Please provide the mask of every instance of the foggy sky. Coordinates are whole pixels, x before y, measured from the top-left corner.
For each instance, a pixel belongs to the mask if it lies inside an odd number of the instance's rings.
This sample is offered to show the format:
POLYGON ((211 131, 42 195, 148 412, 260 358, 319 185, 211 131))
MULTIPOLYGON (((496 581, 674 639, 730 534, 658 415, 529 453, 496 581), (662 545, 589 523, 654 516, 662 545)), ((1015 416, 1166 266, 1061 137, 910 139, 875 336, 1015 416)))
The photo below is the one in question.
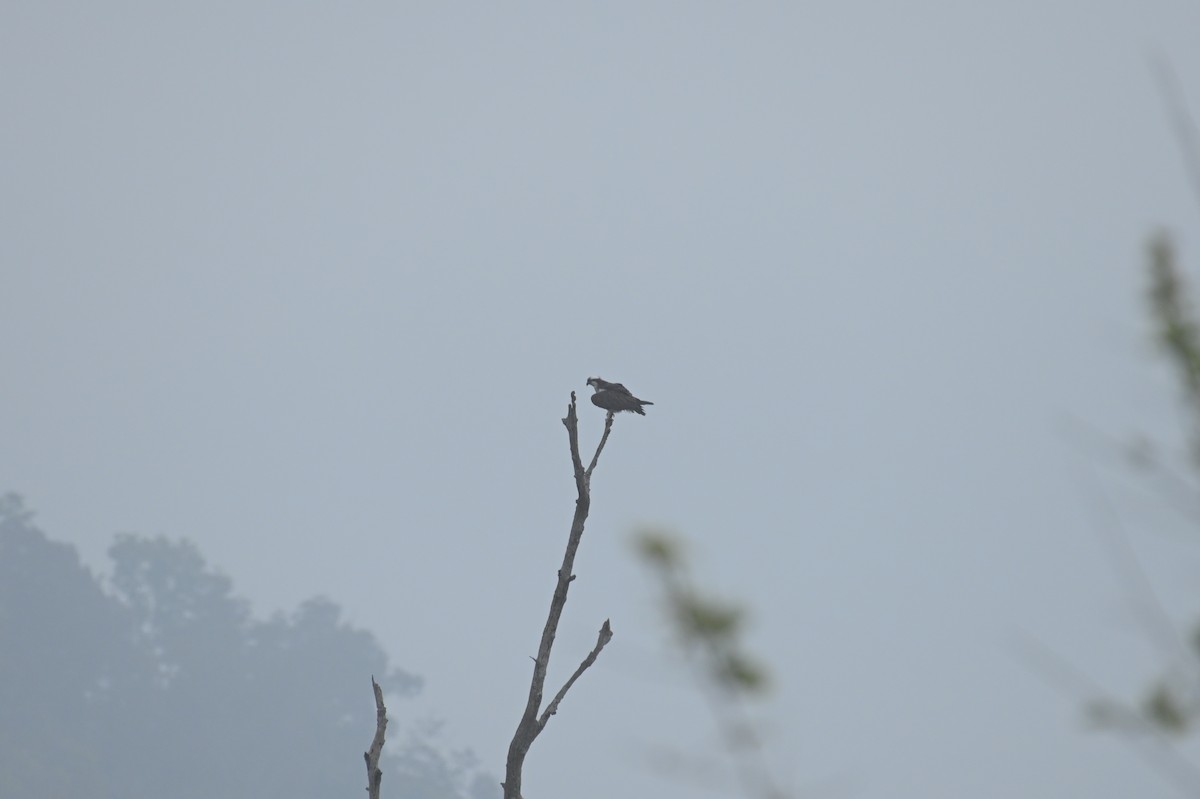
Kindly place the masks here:
MULTIPOLYGON (((1170 796, 1170 788, 1118 741, 1083 731, 1080 697, 1050 687, 1014 651, 1024 635, 1042 640, 1117 695, 1132 696, 1163 661, 1144 641, 1097 533, 1102 495, 1118 512, 1181 623, 1197 605, 1189 533, 1104 447, 1083 445, 1080 428, 1180 441, 1174 388, 1149 342, 1142 269, 1145 237, 1160 224, 1178 232, 1185 264, 1200 265, 1195 207, 1147 60, 1165 52, 1200 109, 1199 8, 1184 1, 963 3, 478 5, 383 3, 7 3, 0 12, 0 94, 3 98, 0 263, 0 490, 21 491, 50 535, 74 542, 97 568, 114 532, 189 537, 264 614, 325 593, 378 635, 397 663, 428 680, 420 712, 447 719, 447 741, 473 748, 497 775, 521 707, 575 498, 561 416, 592 374, 619 381, 655 403, 645 418, 620 418, 593 480, 593 507, 550 676, 565 679, 610 616, 616 637, 564 704, 526 761, 526 797, 694 796, 697 789, 646 764, 658 748, 716 752, 707 712, 671 644, 627 539, 637 524, 663 524, 691 540, 700 576, 754 610, 752 645, 773 668, 777 689, 765 707, 772 759, 787 785, 829 787, 862 797, 1170 796)), ((598 438, 603 414, 583 401, 584 446, 598 438)))

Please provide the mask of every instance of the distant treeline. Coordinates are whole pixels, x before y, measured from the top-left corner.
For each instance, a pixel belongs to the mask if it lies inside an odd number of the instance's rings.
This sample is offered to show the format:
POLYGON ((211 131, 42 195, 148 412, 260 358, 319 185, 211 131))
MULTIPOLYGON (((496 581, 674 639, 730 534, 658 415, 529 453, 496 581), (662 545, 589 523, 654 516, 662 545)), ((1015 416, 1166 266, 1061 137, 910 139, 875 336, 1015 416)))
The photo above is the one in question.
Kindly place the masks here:
MULTIPOLYGON (((392 701, 418 693, 421 680, 392 666, 373 635, 342 622, 339 606, 326 599, 310 599, 293 612, 257 621, 226 577, 210 569, 193 544, 162 539, 120 535, 109 550, 113 576, 105 581, 83 566, 73 546, 47 539, 16 494, 0 497, 0 797, 151 799, 326 798, 357 796, 366 786, 362 755, 376 726, 369 679, 374 674, 392 701)), ((384 795, 409 799, 477 799, 499 795, 496 779, 479 775, 469 754, 447 754, 412 736, 384 756, 384 795)))

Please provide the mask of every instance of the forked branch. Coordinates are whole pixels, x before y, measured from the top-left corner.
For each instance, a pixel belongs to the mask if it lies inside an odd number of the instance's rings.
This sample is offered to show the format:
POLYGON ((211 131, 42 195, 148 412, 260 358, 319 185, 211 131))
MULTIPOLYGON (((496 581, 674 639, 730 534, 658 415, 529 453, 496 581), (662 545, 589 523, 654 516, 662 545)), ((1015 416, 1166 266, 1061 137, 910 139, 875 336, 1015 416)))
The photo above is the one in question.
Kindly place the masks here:
POLYGON ((579 450, 576 396, 572 391, 567 415, 562 421, 567 430, 577 493, 576 507, 562 564, 560 568, 548 615, 540 641, 526 706, 509 747, 506 766, 506 777, 503 786, 505 799, 521 799, 521 786, 524 761, 530 747, 575 681, 594 663, 599 653, 613 636, 608 620, 603 624, 595 647, 542 712, 542 703, 550 656, 560 619, 565 605, 570 584, 574 579, 573 566, 590 508, 590 479, 612 426, 613 414, 608 414, 604 433, 589 466, 584 468, 579 450))
POLYGON ((572 685, 596 660, 600 652, 612 637, 610 622, 607 618, 599 631, 596 645, 558 692, 542 714, 538 723, 539 729, 544 727, 551 716, 555 714, 560 703, 572 685))

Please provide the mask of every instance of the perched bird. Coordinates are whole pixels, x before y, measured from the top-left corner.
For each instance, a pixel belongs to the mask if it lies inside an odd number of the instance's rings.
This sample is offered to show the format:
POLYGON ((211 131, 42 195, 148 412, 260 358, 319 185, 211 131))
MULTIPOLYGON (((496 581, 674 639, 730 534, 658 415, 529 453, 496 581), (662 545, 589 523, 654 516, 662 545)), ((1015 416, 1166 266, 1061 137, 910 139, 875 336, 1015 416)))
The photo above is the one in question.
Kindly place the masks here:
POLYGON ((612 413, 623 411, 630 411, 645 416, 643 406, 655 404, 654 403, 636 398, 623 384, 606 381, 600 378, 595 377, 587 379, 587 384, 593 387, 594 391, 591 400, 593 404, 612 413))

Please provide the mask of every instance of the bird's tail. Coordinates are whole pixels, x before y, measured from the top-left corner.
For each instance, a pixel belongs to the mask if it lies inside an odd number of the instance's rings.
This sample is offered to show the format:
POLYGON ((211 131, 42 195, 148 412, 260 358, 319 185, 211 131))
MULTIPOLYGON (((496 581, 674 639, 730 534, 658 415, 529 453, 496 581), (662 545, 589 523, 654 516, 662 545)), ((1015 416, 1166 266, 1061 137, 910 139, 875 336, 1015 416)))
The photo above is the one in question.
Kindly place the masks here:
MULTIPOLYGON (((640 415, 646 415, 644 411, 639 407, 635 407, 631 409, 633 410, 633 411, 640 415)), ((653 404, 651 403, 645 403, 648 404, 653 404)))
POLYGON ((654 403, 650 401, 638 400, 642 405, 654 405, 654 403))

